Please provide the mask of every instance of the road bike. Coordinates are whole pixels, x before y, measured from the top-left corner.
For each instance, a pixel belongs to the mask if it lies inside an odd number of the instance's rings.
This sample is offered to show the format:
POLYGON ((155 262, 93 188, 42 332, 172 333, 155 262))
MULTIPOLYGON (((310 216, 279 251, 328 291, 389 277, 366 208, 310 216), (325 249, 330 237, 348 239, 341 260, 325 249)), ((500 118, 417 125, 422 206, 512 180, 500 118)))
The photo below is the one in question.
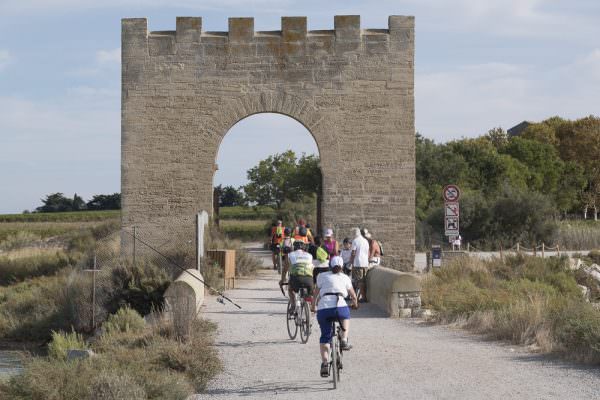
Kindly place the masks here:
MULTIPOLYGON (((295 304, 288 300, 286 316, 286 321, 288 333, 291 340, 295 339, 300 330, 300 339, 302 343, 307 343, 309 337, 312 329, 310 308, 308 303, 313 300, 310 295, 309 297, 307 288, 301 287, 295 295, 295 304)), ((281 286, 289 284, 285 283, 281 286)))
MULTIPOLYGON (((332 377, 333 383, 333 388, 336 389, 340 381, 340 375, 343 369, 343 350, 341 346, 343 327, 336 310, 336 317, 330 319, 332 326, 332 332, 334 333, 331 338, 329 343, 330 347, 329 364, 329 372, 332 377)), ((328 295, 344 296, 340 293, 332 293, 328 295)))
POLYGON ((275 264, 274 269, 278 270, 277 271, 280 276, 282 271, 283 266, 283 262, 282 249, 280 244, 276 244, 274 250, 276 254, 275 264))

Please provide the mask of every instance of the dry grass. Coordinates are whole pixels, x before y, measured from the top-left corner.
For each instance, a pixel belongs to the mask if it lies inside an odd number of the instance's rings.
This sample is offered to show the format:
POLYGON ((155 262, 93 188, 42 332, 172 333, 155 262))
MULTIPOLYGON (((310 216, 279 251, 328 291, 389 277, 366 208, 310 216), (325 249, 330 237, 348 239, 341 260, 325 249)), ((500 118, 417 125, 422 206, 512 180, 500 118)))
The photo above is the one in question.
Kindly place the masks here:
POLYGON ((584 300, 578 287, 575 273, 567 269, 567 259, 545 259, 523 256, 514 256, 502 261, 498 259, 487 261, 468 258, 457 260, 445 268, 427 277, 424 281, 423 302, 438 312, 437 321, 443 323, 454 322, 468 329, 492 338, 529 346, 536 351, 561 353, 564 357, 580 361, 600 364, 600 313, 584 300))
POLYGON ((12 261, 25 258, 50 256, 54 255, 58 252, 64 251, 64 247, 49 247, 45 248, 31 247, 26 247, 24 248, 20 248, 4 252, 0 252, 0 258, 12 261))
POLYGON ((131 399, 147 399, 182 400, 194 393, 202 392, 211 378, 222 369, 213 344, 214 325, 202 320, 195 321, 190 336, 185 342, 174 336, 171 327, 159 319, 157 324, 138 332, 129 331, 104 333, 91 347, 98 355, 91 359, 67 362, 45 357, 32 358, 26 361, 24 373, 11 379, 7 384, 0 388, 0 398, 4 397, 12 399, 89 400, 122 398, 131 399), (118 395, 126 397, 110 397, 118 395))
POLYGON ((563 221, 558 225, 557 242, 560 245, 561 249, 572 250, 588 250, 600 248, 600 222, 590 221, 563 221))

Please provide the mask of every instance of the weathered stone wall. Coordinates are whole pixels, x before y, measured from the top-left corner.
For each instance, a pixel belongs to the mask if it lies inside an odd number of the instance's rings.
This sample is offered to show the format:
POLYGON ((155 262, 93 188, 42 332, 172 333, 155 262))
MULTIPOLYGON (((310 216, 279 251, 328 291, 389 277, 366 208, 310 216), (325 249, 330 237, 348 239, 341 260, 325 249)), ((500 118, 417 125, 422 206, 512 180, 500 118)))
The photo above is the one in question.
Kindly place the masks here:
POLYGON ((335 30, 307 31, 306 17, 282 17, 282 31, 255 32, 253 18, 229 18, 229 32, 202 32, 202 18, 178 17, 175 31, 148 32, 146 18, 124 19, 122 23, 122 178, 123 226, 156 227, 156 233, 167 228, 194 235, 194 215, 201 210, 212 210, 212 185, 218 148, 224 136, 233 125, 245 117, 262 112, 280 113, 296 119, 310 131, 318 145, 323 173, 323 226, 335 228, 338 239, 349 235, 353 226, 365 226, 383 242, 386 253, 384 259, 386 265, 395 269, 412 270, 414 259, 415 162, 414 145, 414 17, 389 16, 389 29, 360 29, 360 16, 335 16, 335 30), (175 216, 179 218, 189 216, 189 222, 173 229, 168 220, 175 216))

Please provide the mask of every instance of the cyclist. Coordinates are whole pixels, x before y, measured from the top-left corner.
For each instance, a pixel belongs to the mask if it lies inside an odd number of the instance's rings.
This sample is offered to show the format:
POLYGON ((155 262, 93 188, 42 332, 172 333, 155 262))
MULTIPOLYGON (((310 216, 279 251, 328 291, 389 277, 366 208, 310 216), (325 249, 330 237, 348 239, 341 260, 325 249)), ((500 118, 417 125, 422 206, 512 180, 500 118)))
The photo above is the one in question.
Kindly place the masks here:
POLYGON ((286 282, 285 278, 287 273, 289 269, 289 262, 288 255, 293 251, 293 247, 294 239, 291 235, 291 229, 287 227, 284 230, 284 239, 282 244, 282 248, 283 252, 282 259, 283 263, 280 284, 280 286, 286 282))
POLYGON ((320 373, 322 377, 329 377, 328 359, 329 351, 329 344, 332 337, 336 333, 332 331, 332 319, 339 319, 343 328, 341 341, 340 345, 344 351, 352 349, 348 342, 350 311, 344 298, 349 294, 352 302, 351 307, 356 309, 358 301, 349 277, 341 272, 343 267, 343 261, 341 257, 336 256, 331 259, 329 272, 319 274, 316 287, 314 293, 315 302, 317 305, 317 319, 321 329, 320 346, 321 364, 320 373))
POLYGON ((322 240, 320 236, 315 236, 315 244, 309 244, 309 252, 313 257, 313 263, 314 267, 313 274, 313 281, 316 285, 316 280, 319 273, 323 272, 327 272, 329 269, 329 255, 326 248, 323 245, 322 240))
POLYGON ((292 305, 295 305, 295 293, 302 287, 306 288, 309 296, 312 294, 313 286, 313 259, 309 252, 305 251, 306 246, 304 242, 298 240, 293 243, 294 251, 289 253, 288 257, 290 265, 290 274, 288 294, 292 305))
POLYGON ((277 263, 278 255, 281 250, 281 245, 283 241, 284 237, 284 232, 285 228, 284 228, 281 220, 278 220, 276 224, 271 229, 270 248, 271 246, 272 256, 273 268, 277 270, 277 263))
POLYGON ((309 244, 309 240, 307 234, 307 229, 303 226, 299 226, 295 228, 293 238, 294 238, 294 242, 299 241, 305 244, 309 244))
POLYGON ((310 229, 310 225, 305 223, 304 219, 299 219, 296 227, 294 230, 294 236, 297 240, 297 236, 304 236, 307 238, 303 239, 306 243, 314 243, 314 240, 310 229), (300 233, 303 232, 303 234, 300 233))

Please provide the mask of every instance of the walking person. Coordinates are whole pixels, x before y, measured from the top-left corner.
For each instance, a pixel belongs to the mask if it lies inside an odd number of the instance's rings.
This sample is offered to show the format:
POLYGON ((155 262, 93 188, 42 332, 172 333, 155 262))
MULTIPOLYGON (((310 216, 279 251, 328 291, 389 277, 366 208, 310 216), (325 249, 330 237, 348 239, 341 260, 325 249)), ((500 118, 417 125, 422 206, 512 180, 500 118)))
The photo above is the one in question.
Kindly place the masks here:
POLYGON ((379 266, 381 262, 381 257, 382 253, 381 248, 378 241, 372 238, 372 233, 368 232, 364 235, 369 244, 369 267, 379 266))
POLYGON ((338 242, 334 239, 333 234, 333 229, 329 228, 325 230, 324 235, 325 238, 323 242, 323 246, 326 250, 328 253, 330 258, 339 255, 339 246, 338 242))
POLYGON ((360 294, 359 302, 367 302, 366 283, 366 278, 369 267, 369 244, 366 238, 362 236, 360 228, 353 228, 354 237, 351 249, 352 276, 358 283, 360 294))

